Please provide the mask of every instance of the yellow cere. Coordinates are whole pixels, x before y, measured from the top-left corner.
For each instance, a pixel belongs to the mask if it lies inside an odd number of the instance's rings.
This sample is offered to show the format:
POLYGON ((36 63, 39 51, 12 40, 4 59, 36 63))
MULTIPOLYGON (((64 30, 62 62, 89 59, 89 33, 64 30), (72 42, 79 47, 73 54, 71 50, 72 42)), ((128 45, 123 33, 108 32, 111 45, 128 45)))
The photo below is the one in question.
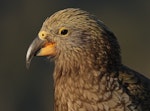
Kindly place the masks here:
POLYGON ((45 40, 48 34, 46 31, 40 31, 38 35, 41 40, 45 40))

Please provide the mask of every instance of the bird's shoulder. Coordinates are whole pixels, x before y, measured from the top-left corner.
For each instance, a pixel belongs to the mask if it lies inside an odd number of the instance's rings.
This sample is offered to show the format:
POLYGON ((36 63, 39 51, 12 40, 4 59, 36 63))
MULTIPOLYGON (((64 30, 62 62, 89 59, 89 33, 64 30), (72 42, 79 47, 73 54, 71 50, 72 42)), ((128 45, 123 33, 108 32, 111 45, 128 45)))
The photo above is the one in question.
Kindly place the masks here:
MULTIPOLYGON (((128 96, 129 94, 132 100, 132 101, 139 102, 136 104, 138 104, 145 107, 146 106, 150 107, 149 105, 150 103, 150 79, 139 73, 125 66, 123 66, 120 70, 119 75, 119 79, 122 85, 125 89, 126 93, 128 93, 128 96)), ((146 109, 148 108, 143 108, 146 109)))

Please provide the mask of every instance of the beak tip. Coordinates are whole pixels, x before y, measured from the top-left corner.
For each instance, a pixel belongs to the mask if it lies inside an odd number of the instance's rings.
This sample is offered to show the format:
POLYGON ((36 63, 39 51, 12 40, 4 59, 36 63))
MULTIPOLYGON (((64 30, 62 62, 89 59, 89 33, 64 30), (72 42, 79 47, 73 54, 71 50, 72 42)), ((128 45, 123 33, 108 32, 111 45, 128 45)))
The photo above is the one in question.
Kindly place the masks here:
POLYGON ((28 52, 27 50, 26 61, 26 68, 29 69, 31 61, 33 57, 32 51, 32 47, 29 47, 28 52))
POLYGON ((26 68, 29 69, 31 61, 31 58, 27 57, 26 58, 26 68))
POLYGON ((26 67, 28 70, 30 66, 30 62, 26 62, 26 67))

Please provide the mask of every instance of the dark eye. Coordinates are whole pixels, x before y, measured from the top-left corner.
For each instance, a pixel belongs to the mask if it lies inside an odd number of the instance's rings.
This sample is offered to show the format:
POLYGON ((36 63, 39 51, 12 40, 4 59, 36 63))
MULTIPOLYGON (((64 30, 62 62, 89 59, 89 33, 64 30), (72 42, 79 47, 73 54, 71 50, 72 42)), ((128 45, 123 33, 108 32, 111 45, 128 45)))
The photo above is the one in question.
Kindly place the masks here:
POLYGON ((68 30, 66 29, 62 29, 64 30, 61 30, 60 34, 62 35, 66 35, 68 32, 68 30))
POLYGON ((67 35, 68 33, 69 32, 67 28, 63 27, 62 26, 59 30, 59 34, 62 35, 67 35))

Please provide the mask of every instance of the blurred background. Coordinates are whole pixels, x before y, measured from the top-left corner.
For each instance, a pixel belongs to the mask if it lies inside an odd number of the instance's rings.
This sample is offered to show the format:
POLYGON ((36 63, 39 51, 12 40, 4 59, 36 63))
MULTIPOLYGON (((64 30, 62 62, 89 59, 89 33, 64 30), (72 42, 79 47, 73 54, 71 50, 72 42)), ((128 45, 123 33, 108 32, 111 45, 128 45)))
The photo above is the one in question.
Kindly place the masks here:
POLYGON ((136 2, 132 0, 118 0, 114 1, 98 0, 37 0, 0 0, 0 34, 1 32, 0 41, 0 111, 53 111, 53 81, 52 76, 54 64, 47 61, 46 58, 34 58, 31 64, 30 69, 27 70, 25 64, 25 58, 26 52, 29 46, 32 41, 36 36, 41 27, 43 21, 49 16, 58 10, 63 9, 69 7, 75 7, 80 8, 94 14, 99 18, 114 32, 118 39, 122 49, 122 55, 123 63, 150 78, 150 34, 149 36, 150 28, 150 0, 136 0, 136 2))

